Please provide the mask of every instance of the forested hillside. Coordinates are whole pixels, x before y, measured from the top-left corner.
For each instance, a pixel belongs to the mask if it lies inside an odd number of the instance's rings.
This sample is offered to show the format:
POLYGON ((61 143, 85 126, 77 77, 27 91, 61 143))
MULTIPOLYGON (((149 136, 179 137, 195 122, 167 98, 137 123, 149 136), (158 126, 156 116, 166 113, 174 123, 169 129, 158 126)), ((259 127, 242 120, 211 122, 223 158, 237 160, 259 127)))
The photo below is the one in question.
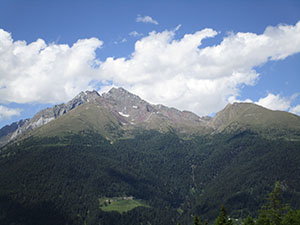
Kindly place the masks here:
POLYGON ((179 220, 183 224, 192 224, 193 215, 201 215, 202 220, 214 221, 219 213, 220 206, 224 204, 231 218, 245 218, 249 215, 257 217, 257 211, 264 203, 266 194, 270 192, 275 182, 279 180, 284 188, 283 195, 286 201, 293 207, 300 208, 299 202, 300 194, 299 141, 292 141, 285 138, 274 140, 263 137, 257 133, 248 130, 220 133, 213 135, 195 136, 189 139, 182 139, 172 132, 164 133, 151 130, 135 134, 134 138, 109 141, 97 133, 85 132, 50 138, 31 137, 1 149, 0 171, 0 224, 132 224, 176 224, 179 220), (120 197, 129 197, 143 205, 124 212, 110 211, 99 203, 105 198, 109 203, 120 197))

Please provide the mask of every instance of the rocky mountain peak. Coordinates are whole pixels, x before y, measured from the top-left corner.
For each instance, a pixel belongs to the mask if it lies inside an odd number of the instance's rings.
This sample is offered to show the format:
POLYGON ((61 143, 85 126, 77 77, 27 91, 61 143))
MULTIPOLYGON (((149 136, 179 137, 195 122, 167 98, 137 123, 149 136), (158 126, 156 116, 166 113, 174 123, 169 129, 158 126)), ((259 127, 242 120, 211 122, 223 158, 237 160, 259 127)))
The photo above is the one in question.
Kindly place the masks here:
POLYGON ((83 103, 92 101, 99 97, 101 95, 95 90, 91 91, 83 91, 81 92, 70 101, 67 103, 73 104, 71 103, 75 104, 78 103, 82 104, 83 103))
POLYGON ((140 102, 143 100, 138 96, 133 94, 122 88, 111 88, 109 92, 105 93, 103 93, 102 97, 106 99, 109 99, 115 101, 119 103, 129 103, 140 102))
POLYGON ((187 133, 191 130, 202 130, 206 129, 207 120, 204 120, 195 114, 191 112, 185 111, 181 111, 177 109, 168 107, 160 104, 157 105, 151 104, 142 99, 138 96, 133 94, 122 88, 113 88, 108 92, 103 94, 102 97, 101 103, 113 113, 114 113, 123 126, 130 127, 128 126, 141 127, 148 129, 167 130, 171 127, 176 130, 179 130, 183 133, 187 133))
POLYGON ((11 131, 4 136, 0 138, 0 146, 1 146, 21 135, 29 131, 44 125, 57 118, 65 114, 71 110, 85 103, 90 102, 95 102, 96 98, 100 98, 100 94, 94 90, 92 91, 87 91, 81 92, 71 100, 69 102, 57 105, 51 108, 47 108, 35 114, 33 118, 23 121, 25 122, 19 121, 18 124, 20 125, 16 126, 15 124, 10 125, 6 130, 10 130, 11 131))
POLYGON ((122 88, 112 88, 109 92, 105 93, 103 93, 102 97, 104 101, 108 103, 113 109, 115 111, 124 117, 131 115, 132 119, 134 119, 134 115, 139 114, 144 110, 142 109, 150 110, 151 107, 150 104, 143 100, 138 96, 133 94, 122 88))

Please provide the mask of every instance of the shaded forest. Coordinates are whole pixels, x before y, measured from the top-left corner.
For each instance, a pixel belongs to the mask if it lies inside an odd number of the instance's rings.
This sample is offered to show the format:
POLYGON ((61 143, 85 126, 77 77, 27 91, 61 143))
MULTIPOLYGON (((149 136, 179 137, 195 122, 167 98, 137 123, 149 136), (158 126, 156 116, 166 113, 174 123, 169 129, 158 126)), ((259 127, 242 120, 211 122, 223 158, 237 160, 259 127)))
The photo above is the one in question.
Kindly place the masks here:
MULTIPOLYGON (((202 136, 196 136, 187 140, 182 139, 172 132, 163 134, 156 131, 146 131, 131 139, 125 139, 112 142, 93 132, 84 132, 72 135, 48 138, 29 138, 1 149, 0 158, 0 224, 106 224, 158 224, 173 225, 180 221, 182 225, 193 223, 194 215, 201 215, 201 220, 213 223, 220 213, 220 206, 224 203, 228 216, 239 221, 247 217, 260 218, 258 210, 266 203, 265 196, 272 191, 275 181, 281 181, 283 199, 293 208, 300 208, 300 176, 299 166, 300 160, 300 142, 283 139, 269 139, 249 130, 239 132, 202 136), (150 207, 137 207, 123 213, 101 210, 98 200, 104 197, 113 198, 121 196, 131 196, 144 202, 150 207)), ((287 215, 298 215, 298 211, 288 211, 287 215)))

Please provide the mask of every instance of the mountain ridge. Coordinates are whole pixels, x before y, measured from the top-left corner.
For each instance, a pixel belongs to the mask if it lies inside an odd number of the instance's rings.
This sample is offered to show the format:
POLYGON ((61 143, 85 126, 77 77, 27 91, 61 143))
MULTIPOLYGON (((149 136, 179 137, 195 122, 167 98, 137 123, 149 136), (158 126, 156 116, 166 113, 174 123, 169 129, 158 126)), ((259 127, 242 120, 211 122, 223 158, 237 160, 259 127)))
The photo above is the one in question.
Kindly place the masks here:
MULTIPOLYGON (((64 104, 55 105, 54 107, 42 110, 29 119, 17 122, 18 126, 12 125, 0 129, 0 147, 19 137, 30 134, 38 134, 40 129, 40 134, 47 135, 47 127, 51 130, 56 129, 58 132, 62 130, 67 133, 74 128, 76 132, 86 129, 97 130, 109 139, 133 135, 134 130, 144 129, 149 130, 153 129, 162 132, 166 132, 172 130, 184 137, 192 135, 202 135, 228 131, 235 129, 253 128, 254 129, 287 129, 300 130, 300 117, 293 114, 281 111, 273 111, 251 103, 237 103, 229 104, 222 110, 216 113, 214 117, 200 117, 192 112, 186 111, 181 111, 175 108, 169 107, 159 104, 157 105, 151 104, 122 88, 112 88, 108 92, 101 95, 96 91, 89 91, 81 92, 71 100, 64 104), (60 117, 67 115, 71 112, 70 116, 74 117, 77 109, 79 114, 83 114, 84 109, 82 105, 89 105, 86 110, 94 110, 94 113, 101 113, 97 116, 91 113, 85 113, 86 124, 91 124, 90 128, 77 120, 76 124, 81 124, 81 128, 69 125, 73 122, 68 119, 63 119, 56 121, 60 117), (111 131, 110 121, 117 134, 109 135, 111 131), (52 125, 37 129, 51 122, 52 125), (53 125, 60 122, 64 124, 53 125), (93 123, 98 125, 94 127, 93 123)), ((48 133, 54 133, 56 132, 50 131, 48 133)))

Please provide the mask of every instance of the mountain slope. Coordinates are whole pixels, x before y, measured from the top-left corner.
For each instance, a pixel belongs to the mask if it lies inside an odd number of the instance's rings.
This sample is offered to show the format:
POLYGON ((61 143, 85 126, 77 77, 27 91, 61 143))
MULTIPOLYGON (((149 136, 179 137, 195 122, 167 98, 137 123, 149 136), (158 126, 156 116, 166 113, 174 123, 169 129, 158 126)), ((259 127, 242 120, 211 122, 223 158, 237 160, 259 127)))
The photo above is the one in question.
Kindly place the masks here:
POLYGON ((246 217, 249 213, 254 215, 263 202, 266 195, 271 189, 275 181, 280 181, 285 187, 285 194, 287 201, 295 207, 300 207, 298 200, 300 196, 300 171, 298 166, 300 162, 300 142, 280 139, 276 141, 267 139, 256 133, 249 131, 226 133, 220 133, 208 136, 198 136, 188 140, 183 140, 174 133, 162 133, 155 131, 144 131, 131 138, 117 140, 113 143, 97 133, 85 130, 76 134, 57 136, 51 138, 34 136, 1 149, 0 158, 0 216, 0 222, 4 223, 5 219, 11 223, 18 219, 29 222, 20 224, 40 224, 43 218, 27 218, 28 215, 39 212, 50 218, 50 222, 62 218, 62 222, 56 224, 115 224, 122 220, 122 224, 176 224, 179 219, 184 224, 190 224, 192 219, 190 215, 196 213, 204 219, 213 220, 217 215, 221 204, 225 204, 230 216, 235 218, 246 217), (130 196, 146 203, 150 208, 140 207, 122 214, 115 212, 105 212, 100 209, 98 203, 99 199, 123 197, 130 196), (14 216, 18 208, 30 213, 14 216))
POLYGON ((200 117, 190 112, 184 112, 161 105, 153 105, 121 88, 115 88, 102 95, 95 92, 83 92, 68 103, 39 112, 31 121, 37 121, 41 118, 55 118, 43 125, 26 131, 14 141, 0 149, 0 224, 41 224, 46 217, 50 224, 112 224, 135 225, 139 224, 166 225, 176 224, 179 219, 184 224, 191 224, 192 217, 195 213, 211 221, 217 216, 221 204, 225 204, 230 216, 236 218, 245 217, 249 214, 254 214, 263 203, 266 195, 271 189, 275 181, 280 181, 284 187, 284 194, 288 203, 295 207, 299 207, 300 189, 300 134, 299 117, 289 113, 269 110, 253 104, 237 103, 228 106, 211 118, 200 117), (132 199, 142 202, 149 207, 138 207, 123 213, 102 210, 99 201, 105 199, 112 201, 119 198, 132 199))
POLYGON ((45 137, 48 136, 60 136, 74 134, 79 133, 82 131, 92 131, 101 134, 108 139, 111 139, 117 137, 121 137, 123 130, 120 123, 116 117, 107 109, 102 106, 91 103, 87 103, 77 107, 77 108, 49 123, 33 131, 28 135, 41 136, 45 137))

